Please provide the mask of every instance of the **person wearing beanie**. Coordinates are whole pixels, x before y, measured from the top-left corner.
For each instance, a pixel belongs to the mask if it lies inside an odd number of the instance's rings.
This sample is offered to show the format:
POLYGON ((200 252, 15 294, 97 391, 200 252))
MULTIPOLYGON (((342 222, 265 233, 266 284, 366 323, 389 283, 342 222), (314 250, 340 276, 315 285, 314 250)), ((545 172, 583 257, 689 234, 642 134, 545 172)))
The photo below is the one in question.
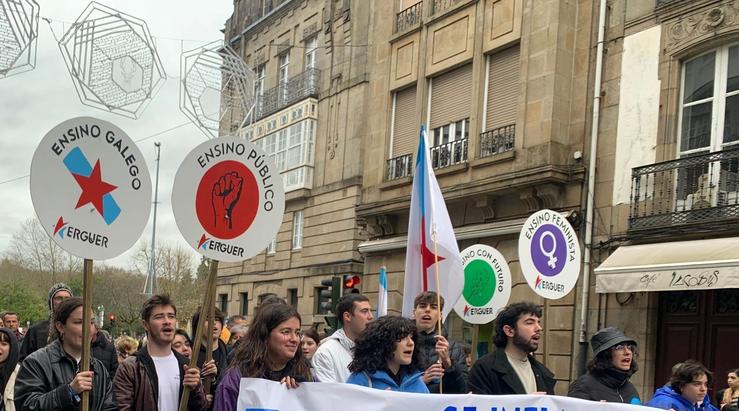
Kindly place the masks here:
MULTIPOLYGON (((44 347, 48 344, 48 340, 50 328, 50 320, 48 319, 39 322, 31 326, 22 341, 20 352, 20 359, 22 360, 27 356, 39 349, 44 347)), ((56 307, 65 299, 73 296, 71 288, 64 283, 57 283, 50 288, 47 301, 50 312, 50 319, 56 307)))
POLYGON ((634 339, 628 337, 620 330, 614 327, 608 327, 598 331, 591 339, 591 347, 593 351, 594 357, 588 364, 588 372, 577 379, 569 387, 568 396, 593 401, 601 401, 632 404, 641 404, 639 393, 630 381, 630 377, 637 371, 637 365, 635 360, 637 344, 634 339))

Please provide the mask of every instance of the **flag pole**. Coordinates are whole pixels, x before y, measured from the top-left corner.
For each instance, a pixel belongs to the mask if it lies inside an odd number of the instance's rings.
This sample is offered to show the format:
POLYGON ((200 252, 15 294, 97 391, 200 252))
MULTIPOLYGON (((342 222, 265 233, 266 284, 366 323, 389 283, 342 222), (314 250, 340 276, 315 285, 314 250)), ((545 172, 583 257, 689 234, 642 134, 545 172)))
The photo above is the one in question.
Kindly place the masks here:
MULTIPOLYGON (((432 221, 431 222, 431 235, 434 246, 434 265, 435 269, 437 309, 439 310, 439 315, 437 321, 437 336, 442 336, 442 309, 440 292, 441 288, 438 260, 438 246, 436 221, 432 218, 435 216, 434 211, 434 207, 433 196, 429 196, 429 203, 431 210, 432 221)), ((424 156, 428 155, 428 145, 426 139, 427 136, 425 127, 422 128, 425 149, 423 154, 424 156)), ((439 378, 439 393, 443 395, 443 378, 439 378)), ((441 358, 438 358, 437 362, 442 363, 441 358)))

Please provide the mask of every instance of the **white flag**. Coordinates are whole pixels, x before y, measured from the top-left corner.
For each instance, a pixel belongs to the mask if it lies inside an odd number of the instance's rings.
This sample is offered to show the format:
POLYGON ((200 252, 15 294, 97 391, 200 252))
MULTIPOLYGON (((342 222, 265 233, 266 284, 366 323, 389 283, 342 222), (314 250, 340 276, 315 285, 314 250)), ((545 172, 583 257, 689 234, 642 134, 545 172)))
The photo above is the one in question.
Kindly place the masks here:
POLYGON ((425 291, 437 291, 445 300, 444 308, 442 312, 442 321, 446 319, 462 293, 464 282, 464 271, 457 242, 444 200, 432 169, 426 142, 426 128, 422 126, 417 156, 411 196, 404 284, 403 307, 402 312, 403 316, 410 317, 413 311, 413 301, 418 294, 425 291), (437 285, 436 277, 437 267, 440 284, 437 285))

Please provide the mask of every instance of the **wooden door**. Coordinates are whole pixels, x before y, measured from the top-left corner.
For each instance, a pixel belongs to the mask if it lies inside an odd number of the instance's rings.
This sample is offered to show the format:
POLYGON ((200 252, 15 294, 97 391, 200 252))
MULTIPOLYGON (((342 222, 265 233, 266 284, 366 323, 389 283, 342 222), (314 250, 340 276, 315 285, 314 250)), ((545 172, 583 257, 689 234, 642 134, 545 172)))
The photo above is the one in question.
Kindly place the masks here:
POLYGON ((696 359, 706 365, 715 374, 709 392, 713 401, 713 391, 726 388, 726 373, 728 369, 739 367, 739 306, 739 288, 707 291, 681 291, 660 293, 659 303, 658 342, 656 355, 655 388, 664 385, 670 377, 672 366, 687 359, 696 359))

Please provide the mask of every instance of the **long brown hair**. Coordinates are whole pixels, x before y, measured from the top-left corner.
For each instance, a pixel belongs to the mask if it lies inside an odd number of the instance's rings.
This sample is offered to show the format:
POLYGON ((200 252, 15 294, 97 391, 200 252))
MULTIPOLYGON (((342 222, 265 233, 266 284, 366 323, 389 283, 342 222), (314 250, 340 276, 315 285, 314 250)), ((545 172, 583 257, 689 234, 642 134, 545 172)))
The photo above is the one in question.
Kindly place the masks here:
MULTIPOLYGON (((274 303, 260 307, 247 333, 240 342, 230 365, 239 369, 242 377, 263 378, 265 374, 270 368, 268 342, 271 332, 282 323, 296 317, 301 322, 301 317, 294 307, 280 303, 274 303)), ((303 381, 312 381, 312 376, 309 365, 299 347, 294 357, 288 362, 287 366, 292 377, 303 381)))

